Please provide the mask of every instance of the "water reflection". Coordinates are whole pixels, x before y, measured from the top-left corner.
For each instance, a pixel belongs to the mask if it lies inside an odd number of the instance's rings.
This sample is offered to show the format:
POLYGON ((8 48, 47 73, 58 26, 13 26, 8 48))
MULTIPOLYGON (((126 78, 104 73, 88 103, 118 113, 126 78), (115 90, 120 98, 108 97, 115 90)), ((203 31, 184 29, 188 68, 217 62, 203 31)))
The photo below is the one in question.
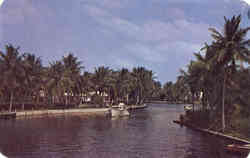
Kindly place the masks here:
POLYGON ((177 118, 180 113, 184 111, 182 105, 151 105, 148 109, 132 112, 130 116, 119 119, 114 119, 103 117, 88 118, 80 116, 73 116, 41 118, 10 121, 0 122, 0 151, 13 158, 18 157, 26 158, 34 157, 59 158, 64 157, 79 158, 83 157, 88 158, 108 158, 112 157, 127 158, 155 158, 165 157, 172 158, 205 158, 218 157, 235 158, 240 156, 231 155, 225 152, 223 148, 225 142, 213 137, 173 124, 172 120, 177 118))

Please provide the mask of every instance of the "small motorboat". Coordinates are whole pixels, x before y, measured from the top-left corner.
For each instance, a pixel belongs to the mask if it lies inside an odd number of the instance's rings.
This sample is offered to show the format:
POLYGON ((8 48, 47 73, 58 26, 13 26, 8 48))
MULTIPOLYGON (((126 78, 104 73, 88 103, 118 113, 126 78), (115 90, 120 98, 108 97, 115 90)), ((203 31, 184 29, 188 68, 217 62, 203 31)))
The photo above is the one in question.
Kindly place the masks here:
POLYGON ((227 145, 226 148, 227 151, 241 154, 246 154, 250 153, 250 144, 243 145, 231 144, 229 145, 227 145))
POLYGON ((127 108, 124 103, 121 103, 117 106, 112 106, 111 109, 111 116, 114 117, 126 116, 130 115, 127 109, 127 108))
POLYGON ((192 106, 190 105, 185 105, 184 108, 185 111, 189 111, 192 110, 192 106))
POLYGON ((7 158, 7 157, 0 152, 0 158, 7 158))

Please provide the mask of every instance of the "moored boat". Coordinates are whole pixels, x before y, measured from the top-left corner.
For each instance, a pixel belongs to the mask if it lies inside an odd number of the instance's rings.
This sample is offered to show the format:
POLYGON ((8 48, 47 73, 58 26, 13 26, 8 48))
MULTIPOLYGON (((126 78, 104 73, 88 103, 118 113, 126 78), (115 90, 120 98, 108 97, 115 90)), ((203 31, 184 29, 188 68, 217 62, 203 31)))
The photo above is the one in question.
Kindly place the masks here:
POLYGON ((231 144, 229 145, 227 145, 226 148, 227 151, 241 154, 245 154, 250 153, 250 144, 243 145, 231 144))
POLYGON ((0 158, 7 158, 7 156, 3 155, 0 151, 0 158))
POLYGON ((121 103, 117 106, 112 106, 111 109, 111 116, 114 117, 128 116, 129 114, 129 113, 127 109, 127 108, 124 103, 121 103))
POLYGON ((192 106, 190 105, 185 105, 184 107, 185 111, 187 111, 192 110, 192 106))

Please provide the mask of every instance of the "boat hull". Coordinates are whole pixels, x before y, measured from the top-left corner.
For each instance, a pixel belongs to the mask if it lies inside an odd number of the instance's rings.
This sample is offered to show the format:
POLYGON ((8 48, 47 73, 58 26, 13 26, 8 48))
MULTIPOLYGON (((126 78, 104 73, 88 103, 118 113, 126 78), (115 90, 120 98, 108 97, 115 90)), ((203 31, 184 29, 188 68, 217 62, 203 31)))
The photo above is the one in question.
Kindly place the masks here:
POLYGON ((112 108, 111 111, 111 115, 112 117, 116 117, 129 116, 130 115, 127 109, 119 110, 121 109, 116 108, 112 108))
POLYGON ((228 145, 226 146, 226 150, 230 152, 242 154, 246 154, 250 153, 250 146, 248 145, 240 145, 230 144, 232 145, 228 145))

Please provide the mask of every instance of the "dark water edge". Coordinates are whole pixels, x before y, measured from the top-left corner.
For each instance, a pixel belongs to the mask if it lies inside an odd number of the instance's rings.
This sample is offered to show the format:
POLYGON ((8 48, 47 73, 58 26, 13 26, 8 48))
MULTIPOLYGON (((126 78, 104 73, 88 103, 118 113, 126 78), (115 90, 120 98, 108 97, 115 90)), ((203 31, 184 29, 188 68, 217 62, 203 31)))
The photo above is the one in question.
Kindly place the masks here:
POLYGON ((106 117, 95 117, 87 118, 83 116, 63 116, 39 118, 14 120, 0 121, 0 151, 11 158, 69 158, 133 158, 222 158, 239 158, 245 156, 233 155, 225 152, 224 145, 231 143, 218 138, 200 133, 173 123, 172 120, 178 118, 179 114, 183 112, 183 105, 152 104, 146 109, 133 111, 129 117, 118 119, 113 119, 106 117))

